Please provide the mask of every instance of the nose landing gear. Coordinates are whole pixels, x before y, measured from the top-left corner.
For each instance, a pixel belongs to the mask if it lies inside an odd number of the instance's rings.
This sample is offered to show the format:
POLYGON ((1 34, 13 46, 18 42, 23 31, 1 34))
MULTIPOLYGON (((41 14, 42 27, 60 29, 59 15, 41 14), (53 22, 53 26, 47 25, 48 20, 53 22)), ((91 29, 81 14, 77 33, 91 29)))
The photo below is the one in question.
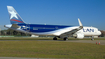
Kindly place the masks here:
POLYGON ((94 40, 94 36, 92 36, 91 40, 93 41, 94 40))

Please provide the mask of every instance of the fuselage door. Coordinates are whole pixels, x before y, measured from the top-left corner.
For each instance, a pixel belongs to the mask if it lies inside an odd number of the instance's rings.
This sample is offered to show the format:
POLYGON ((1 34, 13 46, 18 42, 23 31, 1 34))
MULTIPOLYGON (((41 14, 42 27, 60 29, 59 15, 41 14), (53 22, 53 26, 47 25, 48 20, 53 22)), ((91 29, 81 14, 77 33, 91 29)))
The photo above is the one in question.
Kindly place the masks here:
POLYGON ((26 31, 30 31, 30 25, 28 23, 26 26, 26 31))

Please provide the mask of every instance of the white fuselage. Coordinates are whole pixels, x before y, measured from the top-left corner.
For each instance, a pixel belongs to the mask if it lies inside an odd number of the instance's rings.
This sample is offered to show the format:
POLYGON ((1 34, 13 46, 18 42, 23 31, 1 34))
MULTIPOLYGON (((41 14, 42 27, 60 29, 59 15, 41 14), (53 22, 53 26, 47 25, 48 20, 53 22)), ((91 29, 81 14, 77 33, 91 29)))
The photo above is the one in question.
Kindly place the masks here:
MULTIPOLYGON (((61 29, 56 30, 54 31, 46 32, 38 33, 25 31, 20 28, 14 29, 15 30, 23 32, 27 33, 26 32, 31 34, 40 35, 51 35, 58 36, 66 32, 72 31, 74 29, 78 28, 80 26, 76 26, 72 27, 69 27, 61 29)), ((83 36, 96 36, 101 35, 101 33, 97 28, 93 27, 85 27, 84 25, 83 29, 80 30, 73 34, 76 34, 81 33, 85 35, 83 36)), ((13 29, 13 28, 10 27, 13 25, 5 25, 5 27, 13 29)))

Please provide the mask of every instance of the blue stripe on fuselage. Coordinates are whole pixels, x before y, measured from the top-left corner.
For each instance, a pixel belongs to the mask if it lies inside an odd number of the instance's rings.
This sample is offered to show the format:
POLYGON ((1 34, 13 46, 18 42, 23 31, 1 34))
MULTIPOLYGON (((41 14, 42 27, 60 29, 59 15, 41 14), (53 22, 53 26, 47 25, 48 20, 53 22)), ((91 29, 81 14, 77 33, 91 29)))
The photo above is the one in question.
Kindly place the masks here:
POLYGON ((73 26, 68 26, 56 25, 47 25, 35 24, 17 24, 22 27, 20 28, 26 31, 37 33, 48 32, 57 30, 62 29, 67 27, 71 27, 73 26))

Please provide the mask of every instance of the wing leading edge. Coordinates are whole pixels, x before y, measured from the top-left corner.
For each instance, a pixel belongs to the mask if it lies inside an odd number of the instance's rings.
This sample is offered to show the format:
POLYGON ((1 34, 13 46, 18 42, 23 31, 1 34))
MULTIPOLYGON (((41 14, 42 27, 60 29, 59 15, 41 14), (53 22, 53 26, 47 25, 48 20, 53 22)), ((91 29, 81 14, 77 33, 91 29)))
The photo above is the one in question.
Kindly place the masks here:
POLYGON ((72 35, 83 28, 83 26, 79 18, 78 17, 79 27, 77 28, 72 30, 61 34, 60 37, 61 38, 68 37, 72 35))

